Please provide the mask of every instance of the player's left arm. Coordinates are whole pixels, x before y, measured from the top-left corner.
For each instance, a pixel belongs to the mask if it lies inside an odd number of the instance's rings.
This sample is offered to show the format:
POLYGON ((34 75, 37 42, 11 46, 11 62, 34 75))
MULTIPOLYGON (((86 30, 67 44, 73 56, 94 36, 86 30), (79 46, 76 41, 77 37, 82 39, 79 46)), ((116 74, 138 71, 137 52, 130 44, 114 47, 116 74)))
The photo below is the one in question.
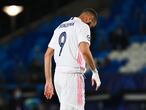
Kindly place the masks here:
POLYGON ((44 59, 44 63, 45 77, 46 82, 44 90, 44 95, 45 95, 47 99, 51 99, 54 93, 53 89, 52 76, 52 70, 51 72, 52 64, 52 57, 54 54, 54 49, 53 49, 49 47, 48 48, 45 54, 44 59))
POLYGON ((86 62, 90 68, 93 74, 92 75, 92 85, 93 87, 95 81, 96 84, 96 91, 98 89, 101 83, 98 73, 98 72, 95 65, 94 60, 89 47, 89 43, 85 42, 81 42, 79 45, 80 50, 86 62))
POLYGON ((78 37, 78 42, 79 48, 83 56, 85 61, 86 61, 87 64, 90 68, 93 74, 92 75, 92 87, 95 83, 96 85, 96 90, 98 89, 101 84, 97 69, 96 70, 96 65, 95 65, 93 57, 90 50, 90 40, 91 38, 90 29, 88 25, 84 25, 80 28, 82 29, 77 29, 78 37))

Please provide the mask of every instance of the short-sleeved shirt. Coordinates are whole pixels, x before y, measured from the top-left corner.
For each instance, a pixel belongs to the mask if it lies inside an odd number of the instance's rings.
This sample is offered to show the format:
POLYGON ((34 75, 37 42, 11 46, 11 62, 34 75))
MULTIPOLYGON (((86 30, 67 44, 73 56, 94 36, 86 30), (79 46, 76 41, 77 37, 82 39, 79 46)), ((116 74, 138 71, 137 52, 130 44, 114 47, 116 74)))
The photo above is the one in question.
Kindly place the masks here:
POLYGON ((90 46, 90 29, 88 25, 83 22, 78 17, 74 17, 69 20, 62 23, 55 29, 53 36, 48 46, 49 47, 54 49, 54 57, 56 65, 56 68, 69 68, 73 70, 74 71, 83 72, 81 71, 85 70, 85 61, 79 49, 79 44, 82 42, 87 42, 90 46))

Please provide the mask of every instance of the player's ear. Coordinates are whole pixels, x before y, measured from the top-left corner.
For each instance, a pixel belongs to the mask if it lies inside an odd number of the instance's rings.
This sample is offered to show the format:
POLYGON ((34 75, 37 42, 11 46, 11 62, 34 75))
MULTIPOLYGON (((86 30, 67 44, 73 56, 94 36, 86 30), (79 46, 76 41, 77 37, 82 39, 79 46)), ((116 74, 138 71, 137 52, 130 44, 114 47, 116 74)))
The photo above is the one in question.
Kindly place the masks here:
POLYGON ((85 17, 85 22, 88 23, 89 22, 89 18, 87 17, 85 17))
POLYGON ((88 23, 92 21, 91 17, 89 16, 88 15, 87 20, 88 23))

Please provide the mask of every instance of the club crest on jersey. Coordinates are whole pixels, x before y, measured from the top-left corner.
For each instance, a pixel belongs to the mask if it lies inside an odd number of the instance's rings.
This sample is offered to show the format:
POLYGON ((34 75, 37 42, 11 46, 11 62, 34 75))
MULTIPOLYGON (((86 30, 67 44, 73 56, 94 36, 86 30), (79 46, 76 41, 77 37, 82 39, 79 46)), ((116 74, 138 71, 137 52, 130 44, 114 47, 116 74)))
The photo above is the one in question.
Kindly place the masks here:
POLYGON ((91 39, 90 35, 87 35, 87 36, 88 41, 92 40, 91 39))

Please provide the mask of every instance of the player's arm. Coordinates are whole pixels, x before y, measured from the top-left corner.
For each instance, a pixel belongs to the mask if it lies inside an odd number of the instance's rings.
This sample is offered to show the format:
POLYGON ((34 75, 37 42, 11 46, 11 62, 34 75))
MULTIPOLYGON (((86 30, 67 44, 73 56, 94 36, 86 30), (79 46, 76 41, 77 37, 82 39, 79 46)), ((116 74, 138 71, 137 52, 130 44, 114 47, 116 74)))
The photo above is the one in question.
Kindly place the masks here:
POLYGON ((85 42, 81 42, 79 45, 80 50, 86 62, 90 68, 93 74, 92 77, 92 85, 94 85, 94 80, 96 84, 96 90, 97 90, 101 83, 98 75, 98 72, 95 65, 94 60, 91 53, 89 45, 89 43, 85 42))
POLYGON ((90 51, 89 44, 86 42, 81 42, 79 45, 80 50, 86 62, 89 66, 91 70, 95 70, 96 68, 92 55, 90 51))
POLYGON ((52 63, 51 64, 52 60, 52 57, 54 53, 54 49, 53 49, 49 47, 48 48, 45 54, 44 59, 44 65, 45 73, 45 77, 46 81, 52 81, 51 69, 52 63))
POLYGON ((44 59, 44 63, 45 77, 46 82, 44 90, 44 95, 45 95, 47 99, 51 99, 53 94, 54 94, 53 91, 52 76, 51 68, 52 66, 52 57, 54 53, 54 49, 53 49, 49 47, 48 48, 45 54, 44 59))

